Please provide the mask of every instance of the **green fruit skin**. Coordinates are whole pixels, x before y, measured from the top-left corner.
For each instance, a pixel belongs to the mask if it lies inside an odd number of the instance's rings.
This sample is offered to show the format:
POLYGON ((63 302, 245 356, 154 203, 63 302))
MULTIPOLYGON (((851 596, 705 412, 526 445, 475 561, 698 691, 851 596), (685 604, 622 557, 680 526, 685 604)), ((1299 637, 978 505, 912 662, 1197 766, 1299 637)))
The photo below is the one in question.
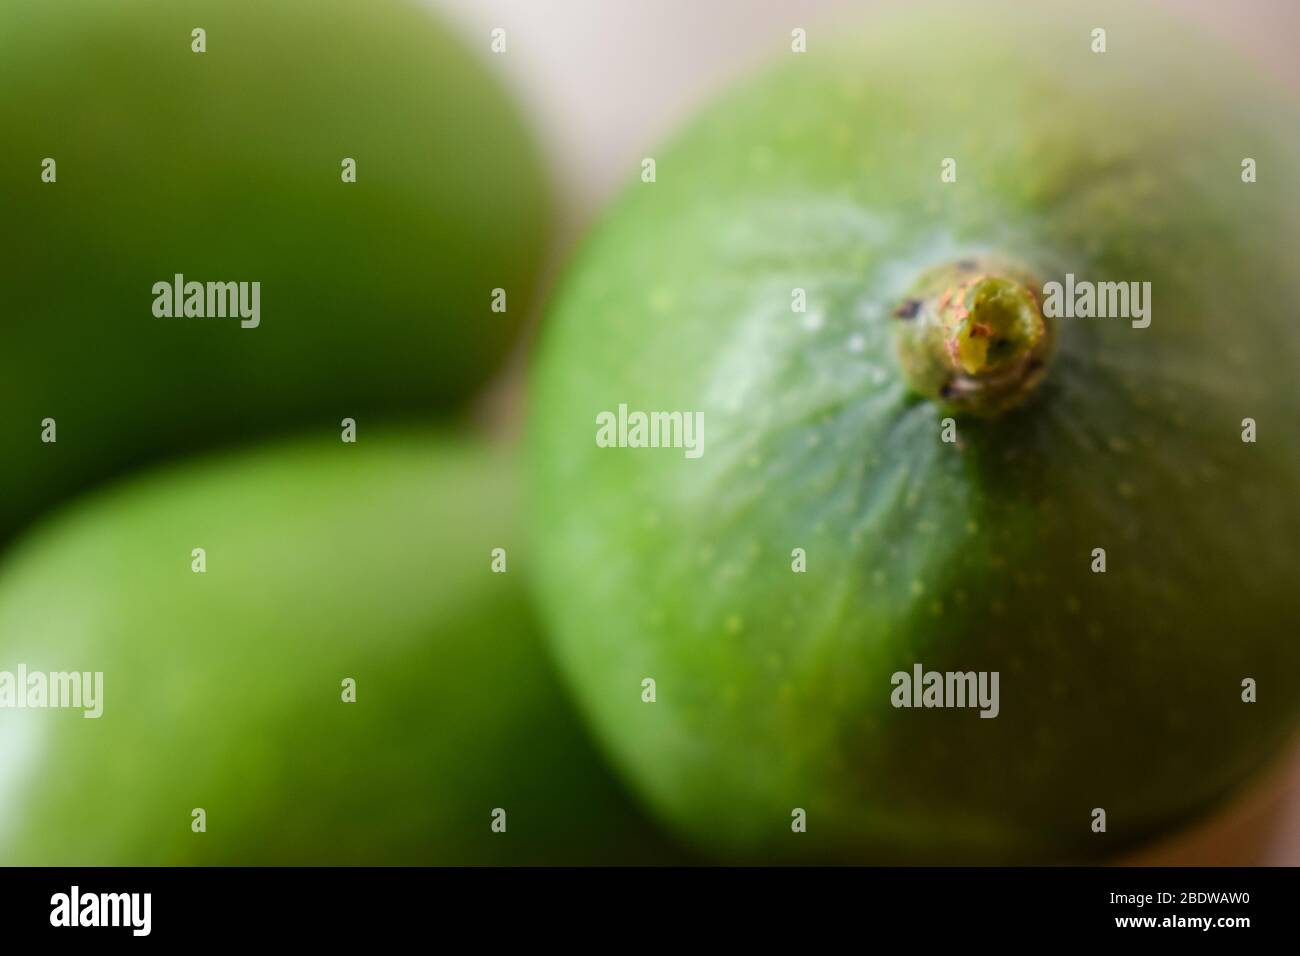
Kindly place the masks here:
POLYGON ((343 418, 426 414, 465 400, 498 365, 527 312, 543 249, 546 189, 538 154, 512 103, 482 61, 419 5, 399 1, 285 0, 274 3, 200 3, 195 0, 15 1, 0 5, 0 124, 0 202, 5 226, 0 244, 0 427, 0 541, 47 505, 130 467, 176 453, 307 426, 333 430, 343 418), (179 273, 188 280, 261 282, 261 327, 243 330, 235 318, 155 318, 153 285, 179 273), (207 29, 207 53, 191 52, 191 29, 207 29), (41 443, 41 422, 56 419, 58 444, 41 443), (40 181, 45 157, 57 160, 57 183, 40 181), (357 183, 341 181, 344 157, 357 160, 357 183), (494 288, 507 292, 507 312, 491 312, 494 288))
POLYGON ((103 671, 103 716, 91 720, 72 710, 0 709, 0 862, 26 865, 303 864, 557 864, 661 861, 675 856, 641 819, 601 762, 560 689, 534 627, 519 573, 528 558, 518 535, 516 470, 511 455, 454 437, 401 432, 354 445, 306 443, 157 472, 62 513, 23 541, 0 572, 0 669, 103 671), (490 571, 492 548, 506 549, 507 573, 490 571), (207 571, 191 572, 191 550, 206 548, 207 571), (191 810, 206 809, 207 832, 191 832, 191 810), (490 832, 493 809, 506 809, 506 833, 490 832), (342 680, 356 680, 356 703, 342 702, 342 680))
POLYGON ((534 374, 531 434, 539 595, 562 665, 605 745, 658 811, 696 839, 742 858, 987 863, 1103 857, 1207 809, 1267 758, 1294 726, 1300 695, 1297 564, 1300 391, 1296 387, 1300 159, 1295 108, 1265 93, 1241 64, 1168 22, 1146 20, 1124 6, 1074 11, 980 5, 978 15, 955 10, 877 22, 861 40, 803 55, 727 99, 657 156, 657 183, 634 183, 581 252, 559 288, 534 374), (897 364, 892 309, 926 267, 985 251, 1024 263, 1045 279, 1152 281, 1152 325, 1139 331, 1120 319, 1065 320, 1045 381, 1025 408, 992 421, 961 420, 958 445, 941 442, 941 408, 908 393, 897 364), (618 408, 704 412, 705 452, 596 447, 596 415, 618 408), (892 673, 926 670, 1000 672, 1001 713, 891 707, 892 673), (657 703, 645 706, 634 691, 646 676, 657 680, 657 703), (1090 52, 1091 28, 1108 27, 1110 52, 1090 52), (958 182, 939 182, 943 158, 958 159, 958 182), (1257 159, 1259 182, 1241 182, 1241 158, 1257 159), (806 289, 809 315, 792 314, 793 288, 806 289), (1259 681, 1258 703, 1242 703, 1242 679, 1259 681), (1258 443, 1240 441, 1244 417, 1258 421, 1258 443), (1107 573, 1091 573, 1093 548, 1107 549, 1107 573), (807 810, 807 833, 791 833, 792 809, 807 810), (791 573, 793 548, 806 549, 807 573, 791 573), (1093 808, 1107 810, 1107 832, 1092 832, 1093 808))

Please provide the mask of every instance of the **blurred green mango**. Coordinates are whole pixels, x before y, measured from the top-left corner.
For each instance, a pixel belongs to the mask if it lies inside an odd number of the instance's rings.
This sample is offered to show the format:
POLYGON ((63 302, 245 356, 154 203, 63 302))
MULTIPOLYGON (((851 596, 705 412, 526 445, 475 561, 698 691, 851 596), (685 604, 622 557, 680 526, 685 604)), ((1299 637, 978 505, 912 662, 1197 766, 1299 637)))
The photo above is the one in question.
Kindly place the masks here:
POLYGON ((312 442, 155 472, 68 508, 23 540, 0 569, 0 703, 20 672, 102 672, 102 692, 70 709, 0 707, 0 863, 46 865, 277 864, 552 864, 662 861, 673 853, 641 819, 609 776, 559 689, 534 628, 523 591, 514 464, 511 454, 455 438, 405 432, 351 444, 312 442))
POLYGON ((344 417, 415 415, 448 408, 473 393, 501 361, 528 309, 543 249, 546 189, 537 152, 517 112, 489 69, 488 37, 472 52, 419 5, 391 0, 278 0, 274 3, 215 3, 190 0, 9 0, 0 6, 0 218, 0 450, 0 540, 54 501, 130 467, 181 452, 304 427, 335 428, 344 417), (258 322, 209 316, 156 316, 155 283, 174 283, 202 282, 204 312, 231 303, 224 288, 209 303, 207 283, 246 283, 247 307, 259 282, 258 322))

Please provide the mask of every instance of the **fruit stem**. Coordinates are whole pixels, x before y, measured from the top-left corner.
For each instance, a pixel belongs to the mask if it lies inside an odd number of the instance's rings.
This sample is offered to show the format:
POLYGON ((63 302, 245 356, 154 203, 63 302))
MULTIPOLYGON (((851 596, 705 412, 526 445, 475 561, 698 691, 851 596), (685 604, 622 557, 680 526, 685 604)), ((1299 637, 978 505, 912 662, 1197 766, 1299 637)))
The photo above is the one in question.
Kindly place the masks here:
POLYGON ((1024 402, 1043 378, 1055 331, 1041 311, 1037 283, 1026 269, 1005 261, 968 258, 941 265, 924 273, 893 314, 898 321, 898 344, 903 373, 913 390, 955 412, 987 417, 996 416, 1024 402))

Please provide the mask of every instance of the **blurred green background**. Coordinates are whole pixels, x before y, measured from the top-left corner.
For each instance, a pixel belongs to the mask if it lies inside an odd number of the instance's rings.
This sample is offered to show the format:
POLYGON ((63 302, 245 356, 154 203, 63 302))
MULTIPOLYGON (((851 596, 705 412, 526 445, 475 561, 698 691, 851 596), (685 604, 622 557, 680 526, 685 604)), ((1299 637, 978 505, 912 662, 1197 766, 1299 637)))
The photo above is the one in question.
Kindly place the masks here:
POLYGON ((0 7, 0 193, 4 302, 0 373, 0 670, 104 672, 103 716, 86 720, 80 710, 0 709, 0 864, 527 864, 660 862, 680 858, 605 768, 551 671, 523 592, 528 549, 517 529, 518 474, 509 439, 484 411, 483 396, 533 312, 552 233, 551 189, 536 139, 483 43, 461 36, 427 8, 402 0, 15 2, 0 7), (152 287, 180 272, 187 280, 261 283, 261 325, 242 329, 237 318, 156 317, 152 287))

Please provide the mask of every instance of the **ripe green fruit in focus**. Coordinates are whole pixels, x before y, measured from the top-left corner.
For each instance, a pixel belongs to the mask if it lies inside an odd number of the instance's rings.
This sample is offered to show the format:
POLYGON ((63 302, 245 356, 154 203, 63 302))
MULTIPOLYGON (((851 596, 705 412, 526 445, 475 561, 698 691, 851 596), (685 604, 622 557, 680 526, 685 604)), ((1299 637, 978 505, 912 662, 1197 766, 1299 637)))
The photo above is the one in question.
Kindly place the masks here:
POLYGON ((12 0, 0 6, 0 208, 2 212, 0 342, 0 539, 52 503, 125 469, 175 453, 304 428, 334 431, 345 416, 364 424, 380 416, 422 416, 448 409, 471 395, 500 363, 528 309, 543 247, 545 186, 536 148, 489 65, 487 49, 470 50, 420 5, 398 0, 207 3, 194 0, 12 0), (243 329, 241 317, 156 317, 154 285, 179 275, 187 282, 209 283, 260 282, 259 324, 243 329), (194 29, 206 30, 205 52, 194 52, 194 29), (503 290, 505 311, 493 311, 494 289, 503 290), (355 182, 346 182, 345 160, 355 160, 355 182))
POLYGON ((356 444, 302 444, 155 473, 65 511, 24 539, 0 570, 0 672, 102 671, 102 716, 89 720, 77 709, 0 709, 0 861, 24 865, 303 864, 560 864, 661 861, 667 854, 599 760, 554 676, 532 622, 520 576, 528 560, 516 529, 517 491, 512 456, 459 439, 400 432, 356 444), (202 547, 207 571, 193 572, 193 549, 202 547), (206 832, 193 832, 195 808, 205 811, 206 832), (492 832, 495 810, 504 810, 505 832, 492 832), (503 549, 504 573, 492 572, 496 548, 503 549), (344 680, 354 681, 354 702, 345 702, 344 680))
POLYGON ((1300 703, 1297 569, 1300 391, 1296 386, 1300 154, 1296 110, 1250 80, 1245 66, 1173 24, 1137 16, 1123 4, 1084 14, 984 5, 877 22, 860 42, 821 44, 716 106, 657 157, 657 183, 634 183, 581 252, 557 294, 535 375, 531 427, 540 595, 562 665, 610 753, 661 814, 697 840, 745 859, 988 863, 1102 858, 1206 810, 1267 759, 1292 730, 1300 703), (1066 278, 1150 284, 1149 319, 1044 317, 1045 284, 1066 278), (599 415, 628 411, 703 413, 702 455, 676 447, 602 447, 594 438, 599 415), (897 706, 895 675, 997 672, 997 716, 970 707, 897 706), (1105 23, 1111 52, 1092 53, 1090 31, 1105 23), (656 680, 655 704, 637 694, 644 678, 656 680), (806 811, 806 833, 791 830, 795 810, 806 811), (1257 182, 1243 179, 1245 157, 1257 164, 1257 182))

